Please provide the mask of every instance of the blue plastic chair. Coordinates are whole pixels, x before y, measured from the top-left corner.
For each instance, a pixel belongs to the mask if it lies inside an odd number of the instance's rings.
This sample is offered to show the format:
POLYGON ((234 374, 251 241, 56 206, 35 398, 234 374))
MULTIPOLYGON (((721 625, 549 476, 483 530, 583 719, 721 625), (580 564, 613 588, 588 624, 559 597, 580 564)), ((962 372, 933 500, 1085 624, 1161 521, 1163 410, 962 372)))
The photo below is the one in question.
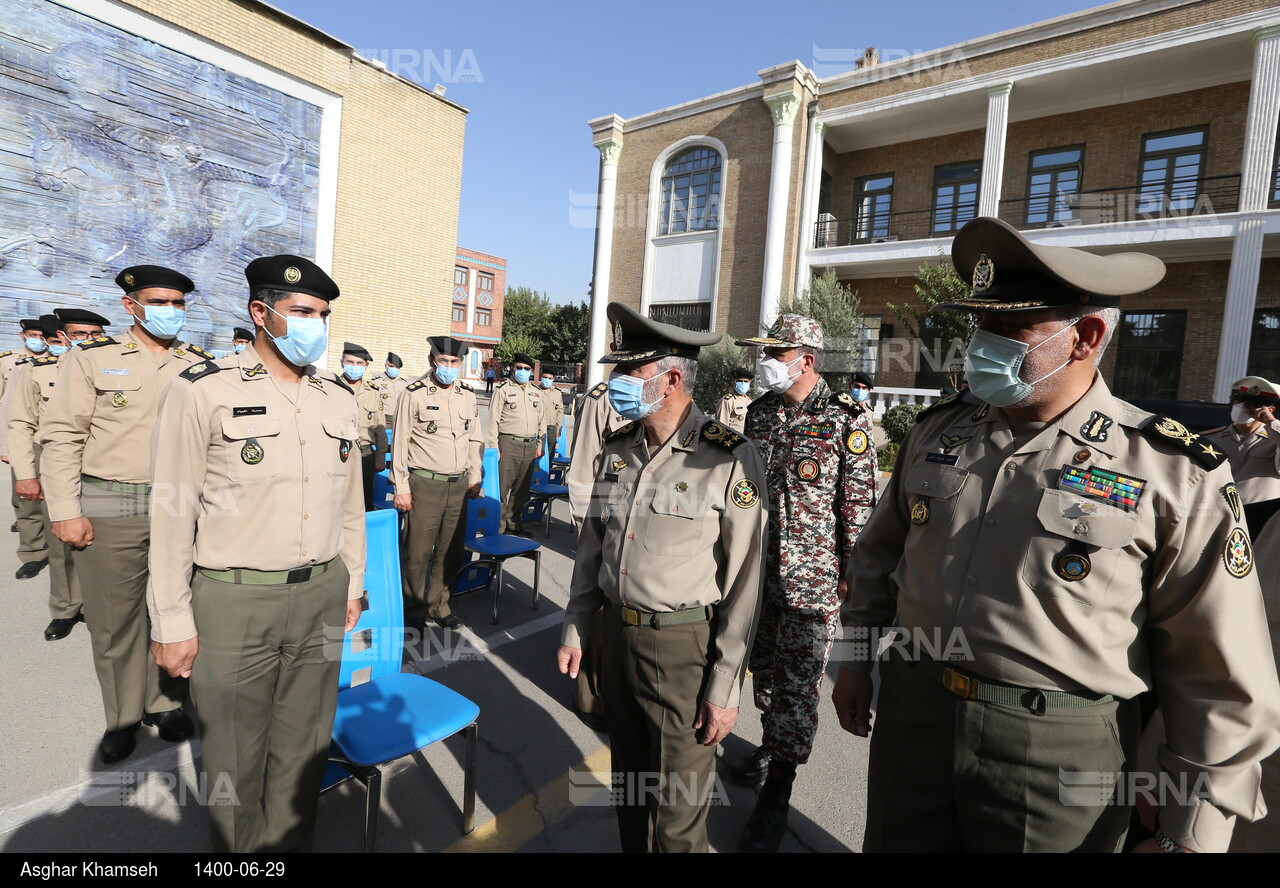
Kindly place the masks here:
POLYGON ((389 479, 389 469, 385 469, 374 474, 374 487, 372 501, 375 510, 394 509, 394 486, 389 479))
MULTIPOLYGON (((530 487, 530 495, 533 500, 540 503, 544 530, 544 538, 549 536, 549 529, 552 504, 558 499, 568 499, 568 486, 562 483, 558 483, 552 476, 552 472, 540 467, 535 469, 530 487)), ((562 476, 563 469, 554 470, 562 476)))
POLYGON ((505 535, 498 533, 501 506, 500 501, 493 497, 483 496, 475 499, 468 499, 465 532, 467 537, 466 550, 478 556, 477 560, 463 566, 459 574, 475 569, 479 564, 489 566, 492 570, 491 580, 494 581, 493 624, 498 623, 503 576, 503 565, 506 560, 517 557, 531 558, 534 562, 534 575, 532 609, 537 609, 539 605, 540 561, 540 544, 519 536, 505 535))
POLYGON ((464 773, 463 834, 474 830, 476 756, 479 707, 467 698, 424 676, 401 672, 404 627, 400 571, 398 517, 395 511, 366 512, 368 547, 365 582, 369 604, 356 628, 343 639, 337 710, 332 733, 333 744, 322 792, 353 776, 366 786, 365 851, 376 851, 381 787, 381 766, 465 730, 466 738, 464 773))

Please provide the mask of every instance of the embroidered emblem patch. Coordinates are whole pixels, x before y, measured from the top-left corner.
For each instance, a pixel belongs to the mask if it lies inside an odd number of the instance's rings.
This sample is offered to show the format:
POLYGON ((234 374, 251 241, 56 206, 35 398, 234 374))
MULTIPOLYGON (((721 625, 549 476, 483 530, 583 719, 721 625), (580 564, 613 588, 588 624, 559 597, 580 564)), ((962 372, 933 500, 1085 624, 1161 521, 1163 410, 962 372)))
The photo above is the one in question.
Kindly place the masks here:
POLYGON ((1189 446, 1196 441, 1199 437, 1196 433, 1192 432, 1179 422, 1173 419, 1166 417, 1154 424, 1154 430, 1160 434, 1181 442, 1189 446))
POLYGON ((971 415, 970 420, 976 422, 982 420, 988 414, 991 404, 984 403, 981 408, 971 415))
POLYGON ((1078 581, 1087 577, 1091 569, 1091 564, 1087 556, 1076 554, 1065 554, 1058 557, 1054 562, 1053 567, 1056 574, 1061 578, 1068 581, 1078 581))
POLYGON ((1094 467, 1084 469, 1063 465, 1058 487, 1070 492, 1107 501, 1126 509, 1135 509, 1147 482, 1143 479, 1119 474, 1094 467))
POLYGON ((735 506, 745 509, 755 506, 759 501, 759 490, 757 485, 749 479, 741 479, 732 487, 731 498, 735 506))
POLYGON ((972 436, 968 436, 962 437, 953 435, 941 434, 940 439, 943 449, 942 453, 949 453, 954 449, 971 440, 972 436))
POLYGON ((243 370, 245 376, 250 378, 262 375, 266 375, 268 372, 261 362, 254 366, 243 370))
POLYGON ((1228 573, 1237 578, 1243 578, 1251 572, 1253 565, 1253 553, 1248 536, 1242 529, 1237 527, 1230 534, 1224 547, 1223 555, 1224 563, 1228 573))
POLYGON ((290 266, 285 269, 283 275, 284 279, 287 283, 294 284, 298 283, 301 278, 301 271, 296 267, 290 266))
POLYGON ((175 355, 180 356, 184 354, 183 350, 177 347, 174 351, 175 355))
POLYGON ((984 252, 979 258, 973 270, 971 283, 973 292, 978 293, 985 292, 993 285, 995 274, 995 265, 984 252))
POLYGON ((243 462, 250 465, 255 465, 261 462, 265 455, 265 451, 258 442, 256 438, 251 438, 246 441, 241 450, 240 455, 243 462))
POLYGON ((347 462, 352 448, 350 441, 344 439, 339 442, 339 455, 342 462, 347 462))
POLYGON ((870 444, 867 434, 862 429, 855 429, 848 434, 845 441, 846 447, 848 451, 856 455, 860 455, 868 451, 870 444))
POLYGON ((802 480, 808 482, 815 480, 821 476, 821 469, 818 461, 812 458, 806 458, 800 460, 796 465, 796 474, 802 480))
POLYGON ((112 394, 111 401, 112 406, 118 408, 126 406, 128 403, 128 399, 120 390, 112 394))
POLYGON ((834 434, 834 425, 829 422, 806 422, 793 427, 791 431, 796 435, 815 438, 828 439, 834 434))
POLYGON ((427 423, 426 432, 430 434, 436 433, 438 429, 438 426, 436 421, 433 420, 427 423))
POLYGON ((612 459, 610 466, 616 471, 620 471, 627 467, 627 462, 622 459, 612 459))
POLYGON ((1235 485, 1232 483, 1224 486, 1221 491, 1230 509, 1235 520, 1239 522, 1242 512, 1242 500, 1235 485))
POLYGON ((1080 435, 1087 440, 1094 442, 1105 442, 1108 436, 1107 430, 1115 423, 1112 419, 1098 411, 1093 411, 1080 429, 1080 435))
POLYGON ((682 441, 681 446, 684 447, 689 447, 695 438, 697 433, 697 429, 691 429, 682 441))
POLYGON ((926 501, 921 500, 914 504, 911 510, 910 517, 911 523, 918 526, 924 525, 929 520, 929 508, 926 501))
POLYGON ((683 493, 687 492, 689 488, 686 482, 681 481, 676 483, 674 486, 675 491, 679 493, 683 493))

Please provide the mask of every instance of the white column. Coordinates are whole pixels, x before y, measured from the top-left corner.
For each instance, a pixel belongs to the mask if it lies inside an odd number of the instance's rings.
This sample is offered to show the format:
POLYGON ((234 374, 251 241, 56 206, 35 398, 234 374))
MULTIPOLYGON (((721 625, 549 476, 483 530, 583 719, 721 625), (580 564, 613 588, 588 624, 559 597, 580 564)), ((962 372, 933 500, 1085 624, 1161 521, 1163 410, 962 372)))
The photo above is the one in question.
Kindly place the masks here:
POLYGON ((988 106, 984 151, 980 184, 978 214, 982 216, 998 217, 999 205, 1003 175, 1008 117, 1009 98, 1015 84, 1008 82, 987 88, 988 106))
POLYGON ((599 180, 599 201, 596 220, 595 256, 590 313, 590 326, 585 373, 586 386, 590 387, 602 381, 604 368, 598 361, 606 352, 608 334, 607 307, 609 299, 609 283, 616 200, 617 166, 622 144, 620 140, 609 139, 595 143, 602 156, 599 180))
POLYGON ((797 251, 794 292, 798 294, 808 286, 811 272, 809 264, 805 258, 808 250, 813 248, 821 184, 825 125, 815 117, 811 121, 808 138, 808 149, 804 177, 804 194, 797 251))
POLYGON ((764 99, 771 109, 774 123, 774 131, 763 266, 763 282, 760 303, 760 324, 763 328, 771 325, 776 316, 781 291, 783 259, 786 240, 786 216, 789 199, 789 189, 791 174, 793 123, 799 104, 799 97, 793 93, 786 93, 764 99))
POLYGON ((476 294, 478 286, 478 281, 479 271, 475 268, 468 268, 467 307, 466 332, 470 335, 474 333, 474 328, 476 301, 476 294))
MULTIPOLYGON (((1239 209, 1241 213, 1257 214, 1266 209, 1271 191, 1277 127, 1280 122, 1280 25, 1256 30, 1252 36, 1254 60, 1241 170, 1239 209)), ((1231 383, 1249 374, 1247 364, 1262 256, 1263 224, 1259 215, 1243 215, 1233 244, 1214 385, 1214 398, 1219 401, 1226 401, 1231 383)))

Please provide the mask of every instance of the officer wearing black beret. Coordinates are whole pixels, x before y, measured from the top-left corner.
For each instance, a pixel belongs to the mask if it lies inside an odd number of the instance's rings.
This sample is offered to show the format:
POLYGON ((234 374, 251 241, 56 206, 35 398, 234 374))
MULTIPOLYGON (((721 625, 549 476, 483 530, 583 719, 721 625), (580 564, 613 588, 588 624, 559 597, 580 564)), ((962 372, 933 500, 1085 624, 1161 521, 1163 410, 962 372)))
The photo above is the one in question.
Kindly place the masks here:
POLYGON ((233 347, 236 354, 242 353, 245 347, 254 342, 255 338, 253 333, 248 329, 241 327, 234 327, 232 339, 233 347))
POLYGON ((754 377, 754 372, 744 367, 735 367, 731 376, 733 389, 725 394, 717 404, 715 418, 740 434, 743 432, 748 408, 752 402, 750 394, 751 382, 754 377))
POLYGON ((511 356, 510 376, 495 388, 489 409, 488 436, 491 445, 498 448, 500 457, 499 484, 503 502, 499 532, 523 535, 522 516, 527 501, 535 463, 543 451, 544 426, 542 400, 545 395, 531 382, 535 360, 527 354, 517 353, 511 356))
POLYGON ((367 375, 372 356, 363 346, 345 341, 342 354, 342 370, 345 381, 356 394, 356 412, 363 477, 366 511, 372 511, 374 507, 373 500, 374 474, 384 469, 387 449, 386 428, 380 391, 369 382, 367 375))

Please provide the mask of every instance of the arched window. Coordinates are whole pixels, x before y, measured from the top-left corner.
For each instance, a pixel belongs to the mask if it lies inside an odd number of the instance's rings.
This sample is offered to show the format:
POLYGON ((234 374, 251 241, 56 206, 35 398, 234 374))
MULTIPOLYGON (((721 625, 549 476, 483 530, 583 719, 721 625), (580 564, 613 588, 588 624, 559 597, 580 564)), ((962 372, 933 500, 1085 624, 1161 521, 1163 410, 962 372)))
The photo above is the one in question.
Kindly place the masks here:
POLYGON ((662 235, 714 230, 718 227, 721 184, 722 158, 715 149, 707 147, 695 147, 678 154, 666 164, 661 182, 662 204, 658 234, 662 235))

